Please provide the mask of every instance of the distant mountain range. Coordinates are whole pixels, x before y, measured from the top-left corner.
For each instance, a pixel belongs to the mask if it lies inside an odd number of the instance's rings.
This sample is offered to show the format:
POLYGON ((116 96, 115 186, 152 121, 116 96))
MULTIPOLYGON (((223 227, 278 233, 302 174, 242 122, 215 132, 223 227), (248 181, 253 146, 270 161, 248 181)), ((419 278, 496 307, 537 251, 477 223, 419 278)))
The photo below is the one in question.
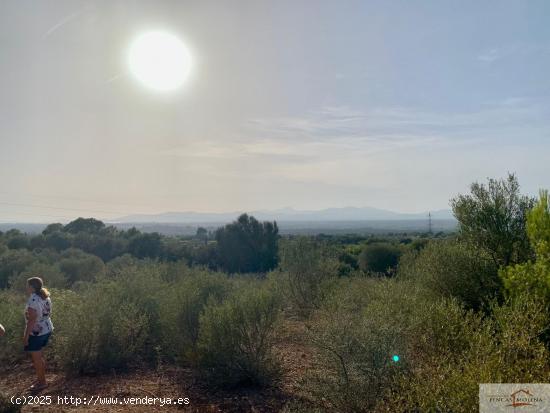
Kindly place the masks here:
MULTIPOLYGON (((357 221, 370 221, 417 220, 428 219, 428 212, 416 213, 401 213, 369 207, 345 207, 343 208, 331 208, 320 210, 296 210, 292 208, 286 208, 275 210, 266 210, 246 212, 261 221, 267 220, 271 221, 290 222, 357 221)), ((229 222, 237 218, 242 212, 220 213, 176 212, 168 212, 157 214, 138 214, 126 216, 109 221, 113 223, 187 223, 191 224, 204 223, 222 223, 229 222)), ((437 210, 430 212, 433 220, 454 220, 451 210, 437 210)))

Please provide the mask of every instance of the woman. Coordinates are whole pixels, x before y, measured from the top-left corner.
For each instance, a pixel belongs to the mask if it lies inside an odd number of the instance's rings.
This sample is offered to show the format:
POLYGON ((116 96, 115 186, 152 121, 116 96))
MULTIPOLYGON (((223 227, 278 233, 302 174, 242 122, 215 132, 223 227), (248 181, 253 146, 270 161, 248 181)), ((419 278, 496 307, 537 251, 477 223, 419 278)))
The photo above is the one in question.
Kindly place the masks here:
POLYGON ((37 375, 38 381, 28 389, 32 391, 39 391, 47 387, 45 374, 46 366, 42 351, 47 344, 53 329, 53 325, 50 318, 51 312, 51 302, 48 290, 44 288, 42 279, 38 277, 32 277, 27 280, 27 291, 29 298, 25 310, 26 325, 24 335, 24 351, 30 353, 35 370, 37 375))

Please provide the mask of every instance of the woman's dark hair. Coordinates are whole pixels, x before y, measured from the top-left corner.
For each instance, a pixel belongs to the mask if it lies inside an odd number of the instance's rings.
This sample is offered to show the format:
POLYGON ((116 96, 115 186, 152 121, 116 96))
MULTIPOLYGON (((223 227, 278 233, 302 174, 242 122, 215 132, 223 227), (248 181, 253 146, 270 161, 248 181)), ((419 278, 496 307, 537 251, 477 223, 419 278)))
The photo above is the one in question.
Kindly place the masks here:
POLYGON ((42 285, 44 284, 42 279, 38 277, 32 277, 27 280, 27 284, 32 288, 34 289, 35 293, 45 300, 46 299, 50 296, 50 295, 49 291, 42 285))

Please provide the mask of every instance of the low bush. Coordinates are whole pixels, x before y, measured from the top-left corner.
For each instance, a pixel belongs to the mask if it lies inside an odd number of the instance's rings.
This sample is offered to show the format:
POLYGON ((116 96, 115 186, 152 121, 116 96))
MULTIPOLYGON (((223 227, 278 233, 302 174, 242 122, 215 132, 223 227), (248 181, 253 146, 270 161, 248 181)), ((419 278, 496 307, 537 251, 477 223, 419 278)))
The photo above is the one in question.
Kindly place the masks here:
POLYGON ((165 293, 165 287, 160 280, 160 276, 153 265, 148 267, 130 267, 120 273, 116 279, 106 279, 82 289, 79 293, 79 302, 65 313, 66 319, 62 321, 66 328, 63 338, 65 349, 59 359, 67 371, 82 373, 102 371, 120 368, 143 361, 154 361, 155 349, 161 342, 161 335, 159 315, 159 297, 165 293))
POLYGON ((309 330, 309 340, 318 354, 317 365, 309 373, 305 380, 305 390, 316 400, 326 400, 331 411, 350 412, 371 412, 378 402, 389 390, 396 376, 407 370, 409 356, 408 338, 413 335, 414 327, 418 322, 418 317, 415 311, 423 308, 425 298, 420 291, 413 286, 393 280, 380 280, 356 278, 341 283, 314 318, 309 330), (398 363, 393 360, 393 355, 400 357, 398 363))
POLYGON ((335 250, 324 243, 305 237, 281 241, 280 246, 280 256, 279 261, 282 274, 285 279, 285 288, 287 297, 293 308, 306 313, 318 307, 327 293, 332 282, 338 273, 339 264, 335 250))
POLYGON ((546 361, 549 354, 542 340, 548 321, 548 312, 542 304, 526 296, 501 305, 492 304, 487 315, 467 309, 456 299, 442 299, 432 295, 431 291, 403 280, 369 280, 353 279, 341 284, 314 318, 309 332, 310 340, 319 355, 317 364, 308 375, 304 386, 314 400, 325 400, 331 410, 346 412, 469 412, 477 409, 479 382, 546 382, 550 377, 550 373, 546 361), (397 362, 393 360, 393 355, 400 356, 397 362))
POLYGON ((5 367, 7 368, 24 357, 22 339, 25 324, 24 315, 24 308, 26 299, 24 293, 17 293, 7 290, 0 290, 0 307, 1 323, 5 328, 6 332, 4 336, 0 338, 0 372, 5 367))
POLYGON ((253 287, 238 289, 222 303, 211 302, 206 308, 200 319, 200 333, 198 342, 199 360, 200 366, 206 377, 213 383, 220 386, 235 386, 241 384, 255 384, 264 385, 270 383, 277 377, 278 369, 278 364, 272 353, 275 327, 279 316, 280 306, 279 297, 266 289, 253 287))
POLYGON ((359 268, 363 271, 369 273, 375 273, 389 275, 393 273, 397 265, 402 252, 399 247, 390 243, 374 243, 365 245, 359 256, 359 268))
POLYGON ((169 358, 191 364, 195 363, 197 358, 196 347, 199 335, 199 319, 207 303, 218 303, 226 297, 231 288, 231 283, 226 276, 197 269, 192 269, 191 273, 175 282, 161 299, 161 315, 163 336, 162 345, 165 353, 169 358))
POLYGON ((385 403, 380 403, 377 410, 386 412, 433 411, 464 413, 476 411, 478 407, 478 383, 511 383, 548 382, 550 375, 547 363, 549 352, 540 338, 548 323, 547 310, 537 302, 528 297, 524 297, 519 300, 494 307, 492 317, 481 318, 479 314, 463 310, 455 304, 442 302, 438 306, 433 307, 422 334, 416 344, 417 354, 409 374, 401 376, 396 383, 391 394, 387 396, 385 403))
POLYGON ((65 276, 69 285, 71 285, 77 282, 87 282, 94 281, 95 279, 105 275, 105 266, 102 260, 95 255, 89 254, 77 249, 68 249, 61 254, 58 265, 60 270, 65 276))
POLYGON ((405 254, 399 265, 398 276, 424 287, 436 295, 449 298, 454 297, 458 299, 468 308, 479 309, 486 305, 493 299, 501 297, 501 282, 498 275, 498 270, 493 261, 483 253, 475 250, 465 244, 453 241, 438 241, 430 242, 421 252, 405 254))

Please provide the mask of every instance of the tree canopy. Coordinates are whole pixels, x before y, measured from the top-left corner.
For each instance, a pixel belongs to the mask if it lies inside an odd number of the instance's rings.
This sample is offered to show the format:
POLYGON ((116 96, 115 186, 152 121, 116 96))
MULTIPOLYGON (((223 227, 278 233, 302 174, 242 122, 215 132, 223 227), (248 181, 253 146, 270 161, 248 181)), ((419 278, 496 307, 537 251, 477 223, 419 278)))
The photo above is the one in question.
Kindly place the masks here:
POLYGON ((218 246, 218 257, 220 266, 225 270, 231 273, 242 272, 265 272, 271 270, 277 266, 278 246, 277 247, 278 233, 278 227, 276 222, 260 222, 253 217, 243 213, 237 220, 218 229, 215 235, 218 246))
POLYGON ((473 183, 470 188, 470 194, 460 195, 450 200, 454 215, 458 221, 460 234, 463 239, 488 253, 495 263, 500 266, 524 262, 532 256, 526 229, 526 220, 527 214, 534 204, 535 199, 520 194, 518 180, 514 174, 508 174, 508 178, 499 180, 489 179, 487 184, 473 183))

